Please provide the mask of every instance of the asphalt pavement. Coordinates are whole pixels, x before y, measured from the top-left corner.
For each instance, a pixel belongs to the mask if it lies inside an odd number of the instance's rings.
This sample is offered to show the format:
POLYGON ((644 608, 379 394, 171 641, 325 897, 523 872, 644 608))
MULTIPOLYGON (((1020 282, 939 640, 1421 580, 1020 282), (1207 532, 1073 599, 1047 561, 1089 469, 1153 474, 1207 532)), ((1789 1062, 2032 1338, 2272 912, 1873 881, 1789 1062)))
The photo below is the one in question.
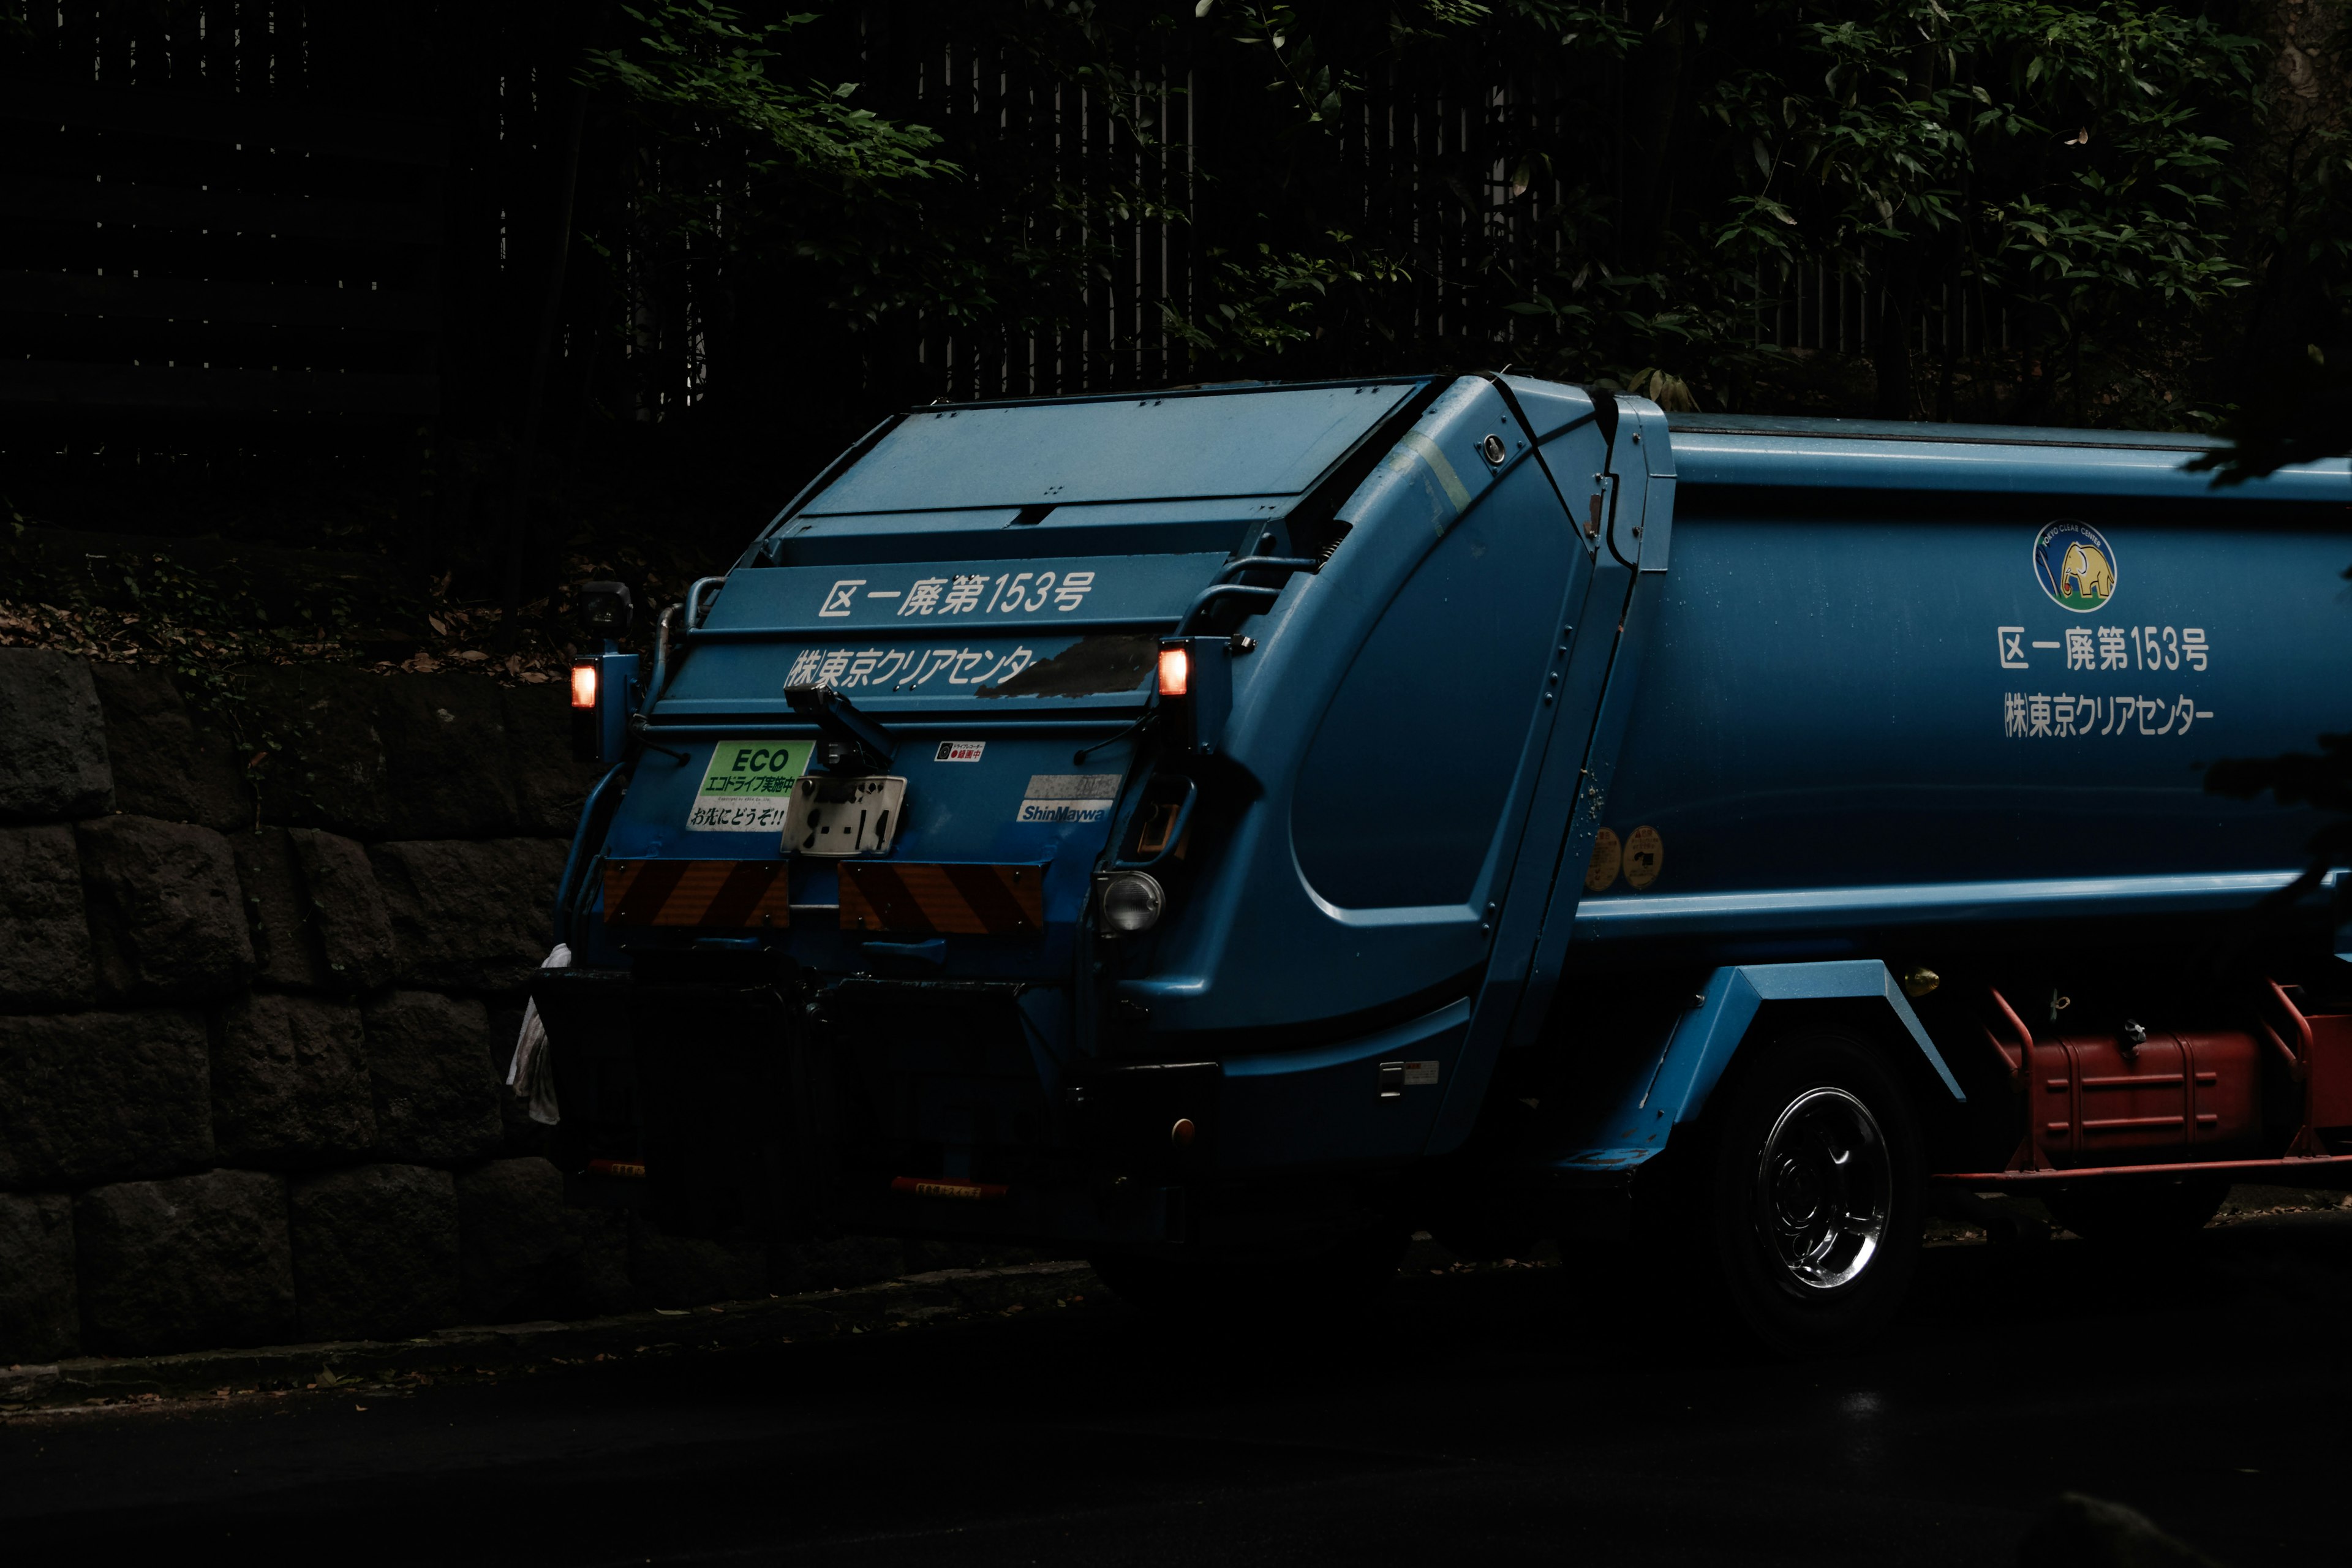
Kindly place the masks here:
POLYGON ((1255 1322, 1244 1279, 1220 1328, 1181 1334, 1102 1296, 799 1342, 698 1351, 688 1319, 672 1342, 582 1364, 10 1415, 0 1421, 0 1537, 22 1563, 188 1554, 268 1562, 584 1564, 649 1563, 1223 1564, 1465 1562, 2005 1565, 2054 1495, 2072 1489, 2126 1504, 2216 1559, 2242 1565, 2352 1562, 2342 1421, 2351 1390, 2352 1209, 2240 1215, 2156 1257, 2116 1257, 2081 1242, 1931 1247, 1910 1310, 1885 1341, 1831 1362, 1779 1364, 1676 1325, 1603 1250, 1549 1265, 1461 1271, 1424 1247, 1369 1320, 1268 1328, 1255 1322))

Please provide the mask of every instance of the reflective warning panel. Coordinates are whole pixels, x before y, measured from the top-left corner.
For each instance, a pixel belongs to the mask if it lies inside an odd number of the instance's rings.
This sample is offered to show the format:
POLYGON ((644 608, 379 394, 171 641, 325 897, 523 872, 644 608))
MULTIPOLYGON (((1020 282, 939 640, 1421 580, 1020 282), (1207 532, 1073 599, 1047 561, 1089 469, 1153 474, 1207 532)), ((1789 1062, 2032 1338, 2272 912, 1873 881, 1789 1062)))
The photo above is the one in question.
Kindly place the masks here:
POLYGON ((1036 932, 1044 930, 1044 865, 936 864, 850 861, 842 864, 840 877, 840 923, 845 931, 977 934, 1036 932))
POLYGON ((611 925, 780 929, 789 926, 788 879, 782 861, 685 860, 608 861, 604 872, 604 920, 611 925))

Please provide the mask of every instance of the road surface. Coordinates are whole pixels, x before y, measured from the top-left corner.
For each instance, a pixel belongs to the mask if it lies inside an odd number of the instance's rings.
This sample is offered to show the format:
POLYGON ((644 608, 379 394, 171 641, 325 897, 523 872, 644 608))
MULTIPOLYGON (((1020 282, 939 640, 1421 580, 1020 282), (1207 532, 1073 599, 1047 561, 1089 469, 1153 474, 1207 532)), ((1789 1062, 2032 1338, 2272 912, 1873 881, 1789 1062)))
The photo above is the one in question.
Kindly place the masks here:
POLYGON ((2126 1503, 2225 1563, 2313 1564, 2352 1561, 2344 1443, 2336 1431, 2351 1394, 2352 1209, 2242 1218, 2153 1259, 2116 1258, 2082 1243, 1931 1247, 1912 1309, 1884 1342, 1839 1361, 1779 1365, 1677 1328, 1627 1289, 1603 1254, 1570 1266, 1433 1273, 1427 1247, 1365 1323, 1253 1329, 1244 1293, 1232 1331, 1181 1337, 1111 1300, 727 1352, 664 1352, 526 1374, 12 1417, 0 1424, 0 1532, 15 1562, 209 1559, 588 1564, 648 1563, 1211 1564, 1475 1562, 2007 1564, 2038 1511, 2068 1489, 2126 1503))

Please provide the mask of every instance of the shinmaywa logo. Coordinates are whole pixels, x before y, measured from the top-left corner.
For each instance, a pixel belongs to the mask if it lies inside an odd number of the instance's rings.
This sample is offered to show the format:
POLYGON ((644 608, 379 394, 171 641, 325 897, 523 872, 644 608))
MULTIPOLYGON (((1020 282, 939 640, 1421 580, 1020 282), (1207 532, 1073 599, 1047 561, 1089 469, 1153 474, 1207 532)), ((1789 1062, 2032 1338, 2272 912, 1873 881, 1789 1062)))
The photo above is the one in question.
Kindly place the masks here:
POLYGON ((2042 526, 2033 546, 2033 565, 2038 582, 2053 601, 2069 611, 2086 614, 2098 610, 2114 595, 2117 575, 2116 555, 2112 546, 2097 530, 2080 521, 2056 520, 2042 526))

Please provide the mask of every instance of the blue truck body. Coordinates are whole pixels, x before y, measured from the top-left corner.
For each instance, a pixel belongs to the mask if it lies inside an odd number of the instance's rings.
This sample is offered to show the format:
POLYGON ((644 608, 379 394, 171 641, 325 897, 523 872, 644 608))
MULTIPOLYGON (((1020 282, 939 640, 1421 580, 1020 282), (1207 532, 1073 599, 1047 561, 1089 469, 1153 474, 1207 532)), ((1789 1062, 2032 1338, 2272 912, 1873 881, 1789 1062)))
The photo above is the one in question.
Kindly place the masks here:
POLYGON ((601 733, 616 765, 585 817, 557 911, 575 967, 541 977, 573 1168, 635 1169, 708 1220, 1181 1249, 1480 1202, 1522 1215, 1630 1183, 1692 1123, 1764 1020, 1810 1007, 1882 1041, 1931 1127, 1928 1165, 1994 1170, 2010 1152, 1969 1109, 1980 1019, 1937 1014, 1937 970, 2011 994, 2080 973, 2147 973, 2225 949, 2258 917, 2265 974, 2331 963, 2326 889, 2271 910, 2305 868, 2315 812, 2207 793, 2211 762, 2309 748, 2352 689, 2352 471, 2330 462, 2225 489, 2183 467, 2201 444, 2180 437, 1666 415, 1643 400, 1503 374, 921 408, 887 422, 814 482, 687 611, 648 682, 611 657, 601 733), (790 789, 828 771, 904 780, 887 849, 840 858, 780 842, 790 789), (1155 924, 1113 930, 1106 879, 1141 871, 1163 900, 1155 924), (814 713, 819 690, 896 748, 879 766, 814 713), (1167 650, 1189 658, 1189 689, 1162 695, 1167 650))

